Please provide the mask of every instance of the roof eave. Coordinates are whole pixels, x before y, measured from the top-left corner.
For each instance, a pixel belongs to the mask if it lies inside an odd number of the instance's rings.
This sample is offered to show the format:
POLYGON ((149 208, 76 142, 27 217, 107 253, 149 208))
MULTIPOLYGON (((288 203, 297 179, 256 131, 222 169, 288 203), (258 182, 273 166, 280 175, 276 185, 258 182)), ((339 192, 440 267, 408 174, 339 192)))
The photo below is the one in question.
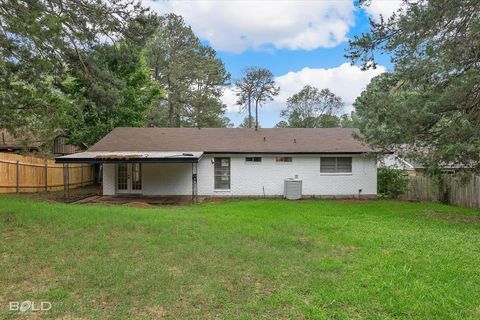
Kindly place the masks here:
POLYGON ((362 154, 377 153, 381 153, 378 151, 309 151, 305 152, 301 151, 296 152, 272 151, 205 151, 204 154, 283 154, 338 154, 362 154))
POLYGON ((101 164, 106 163, 198 163, 202 157, 196 158, 140 158, 118 159, 103 159, 81 158, 68 158, 56 157, 55 162, 60 164, 77 163, 101 164))

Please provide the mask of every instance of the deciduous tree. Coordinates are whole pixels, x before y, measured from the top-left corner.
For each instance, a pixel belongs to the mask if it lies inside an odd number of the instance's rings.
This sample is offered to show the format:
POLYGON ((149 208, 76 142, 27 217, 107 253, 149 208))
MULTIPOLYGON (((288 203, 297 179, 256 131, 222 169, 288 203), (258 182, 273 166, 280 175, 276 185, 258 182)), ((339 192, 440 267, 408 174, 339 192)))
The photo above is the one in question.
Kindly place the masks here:
POLYGON ((328 89, 319 89, 309 85, 306 85, 297 93, 287 99, 287 105, 285 109, 281 111, 281 115, 286 121, 289 127, 307 128, 330 127, 336 127, 340 126, 340 120, 337 115, 343 106, 342 100, 328 89))

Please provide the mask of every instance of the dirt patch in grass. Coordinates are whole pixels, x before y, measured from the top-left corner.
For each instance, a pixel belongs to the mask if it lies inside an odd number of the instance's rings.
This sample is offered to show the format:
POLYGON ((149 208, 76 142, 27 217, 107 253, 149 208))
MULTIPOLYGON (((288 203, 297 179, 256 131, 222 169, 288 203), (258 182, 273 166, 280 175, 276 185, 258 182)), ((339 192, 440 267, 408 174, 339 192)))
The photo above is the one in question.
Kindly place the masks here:
POLYGON ((431 219, 442 220, 454 223, 472 224, 476 224, 480 223, 480 215, 470 214, 466 214, 454 212, 445 212, 430 210, 426 210, 421 213, 421 216, 431 219))
POLYGON ((130 310, 130 314, 132 319, 164 319, 167 314, 167 313, 165 309, 162 305, 156 305, 152 306, 145 306, 143 307, 133 308, 130 310))
POLYGON ((334 247, 333 245, 329 251, 325 253, 325 256, 331 257, 342 258, 342 257, 356 253, 359 249, 358 247, 350 245, 343 246, 341 245, 335 245, 334 247))
POLYGON ((15 217, 13 213, 8 213, 3 217, 3 221, 5 225, 9 225, 14 223, 15 221, 15 217))
POLYGON ((298 238, 298 244, 301 246, 312 246, 318 241, 315 239, 313 239, 302 236, 303 237, 298 238))
POLYGON ((134 202, 131 202, 123 204, 125 206, 139 208, 150 208, 154 207, 152 205, 145 202, 136 201, 132 201, 134 202))

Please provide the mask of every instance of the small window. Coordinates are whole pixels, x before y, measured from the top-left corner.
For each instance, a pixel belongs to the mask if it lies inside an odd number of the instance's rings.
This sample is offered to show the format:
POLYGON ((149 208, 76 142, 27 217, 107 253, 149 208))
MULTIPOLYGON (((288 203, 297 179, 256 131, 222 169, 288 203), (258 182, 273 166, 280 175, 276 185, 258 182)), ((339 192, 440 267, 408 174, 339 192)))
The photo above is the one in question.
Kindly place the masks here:
POLYGON ((262 158, 260 157, 246 157, 245 160, 247 163, 260 163, 262 160, 262 158))
POLYGON ((440 171, 442 172, 440 173, 447 175, 453 175, 455 174, 455 170, 453 169, 445 169, 440 171))
POLYGON ((275 158, 276 162, 282 162, 291 163, 292 161, 292 157, 278 156, 275 158))
POLYGON ((320 162, 320 172, 323 173, 351 173, 352 171, 352 158, 350 157, 322 157, 320 162))
POLYGON ((226 189, 226 190, 230 189, 230 158, 216 158, 218 157, 214 158, 214 188, 217 189, 226 189))

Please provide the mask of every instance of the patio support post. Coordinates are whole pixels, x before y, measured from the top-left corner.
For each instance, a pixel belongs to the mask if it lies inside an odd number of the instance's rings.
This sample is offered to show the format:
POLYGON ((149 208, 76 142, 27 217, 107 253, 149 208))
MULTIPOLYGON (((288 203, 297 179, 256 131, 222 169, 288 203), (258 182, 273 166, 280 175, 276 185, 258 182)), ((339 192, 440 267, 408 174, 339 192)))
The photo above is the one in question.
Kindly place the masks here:
POLYGON ((195 202, 198 202, 198 163, 195 163, 195 202))
POLYGON ((197 163, 192 163, 192 202, 196 203, 197 201, 197 168, 197 163))

